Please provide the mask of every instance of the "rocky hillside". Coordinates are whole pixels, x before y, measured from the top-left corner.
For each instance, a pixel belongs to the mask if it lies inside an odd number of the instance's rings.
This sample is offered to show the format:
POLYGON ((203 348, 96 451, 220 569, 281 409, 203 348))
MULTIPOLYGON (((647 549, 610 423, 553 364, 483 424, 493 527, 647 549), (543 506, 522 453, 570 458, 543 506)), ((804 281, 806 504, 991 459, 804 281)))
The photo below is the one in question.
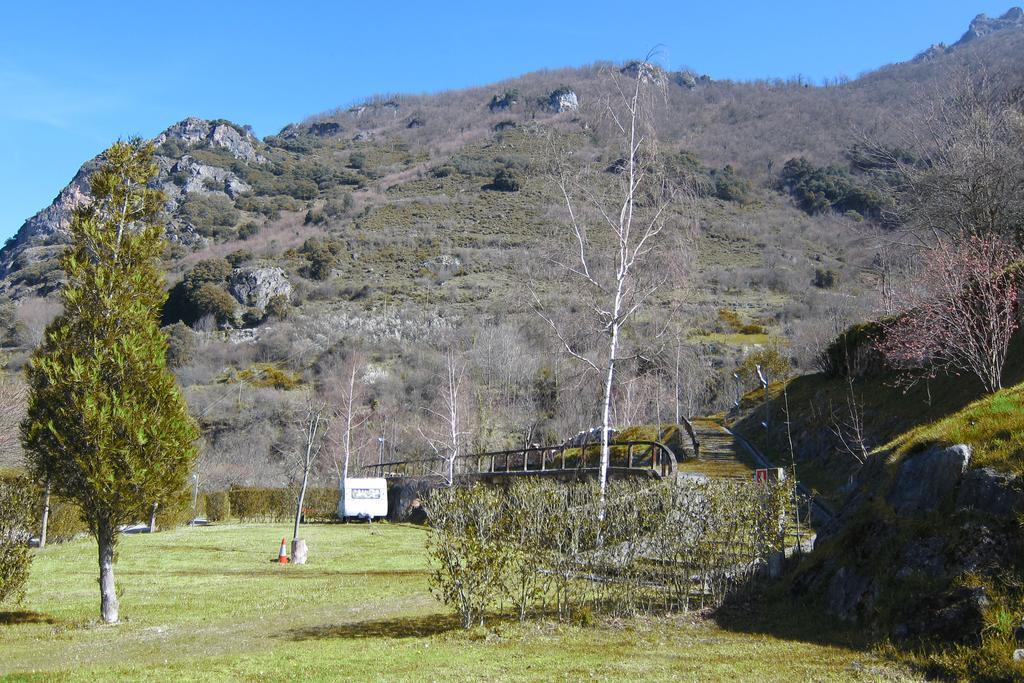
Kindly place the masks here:
MULTIPOLYGON (((856 79, 815 86, 799 79, 738 83, 636 63, 539 72, 480 88, 429 95, 379 96, 290 125, 263 140, 235 122, 185 119, 155 138, 160 187, 167 196, 170 357, 206 436, 204 475, 212 486, 238 481, 271 484, 287 480, 288 415, 307 387, 330 388, 341 366, 358 358, 376 442, 396 451, 420 452, 446 348, 460 347, 473 388, 473 447, 495 447, 557 438, 591 427, 595 406, 580 400, 585 382, 531 309, 537 300, 569 317, 579 315, 563 273, 550 258, 566 249, 566 215, 550 173, 553 148, 570 147, 575 161, 613 179, 621 164, 602 105, 612 77, 641 73, 662 92, 658 123, 662 171, 696 189, 693 201, 675 206, 659 249, 670 284, 658 292, 643 323, 659 329, 670 321, 676 342, 628 371, 638 381, 616 409, 622 420, 659 422, 684 400, 664 393, 671 373, 695 387, 678 410, 692 414, 724 406, 733 392, 731 372, 751 349, 783 345, 799 368, 808 369, 822 342, 876 307, 878 245, 887 232, 884 199, 855 160, 861 135, 896 143, 901 125, 947 89, 966 64, 1019 79, 1024 32, 1008 27, 1017 15, 1011 12, 991 31, 976 21, 975 37, 931 59, 887 66, 856 79)), ((27 221, 0 252, 0 319, 15 371, 51 315, 62 275, 56 261, 71 212, 84 198, 96 159, 87 162, 51 205, 27 221)))

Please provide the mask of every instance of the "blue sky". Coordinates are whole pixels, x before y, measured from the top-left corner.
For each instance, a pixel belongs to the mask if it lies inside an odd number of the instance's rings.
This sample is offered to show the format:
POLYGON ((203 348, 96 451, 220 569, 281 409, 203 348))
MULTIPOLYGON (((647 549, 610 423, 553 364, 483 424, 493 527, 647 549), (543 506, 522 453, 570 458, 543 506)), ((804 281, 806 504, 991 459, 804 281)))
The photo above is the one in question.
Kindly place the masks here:
POLYGON ((83 163, 121 136, 152 136, 189 114, 252 124, 260 137, 277 132, 283 125, 378 92, 426 92, 484 84, 532 70, 635 58, 659 44, 670 68, 686 65, 717 78, 787 77, 800 74, 815 80, 842 74, 853 76, 886 63, 905 60, 935 42, 955 42, 976 14, 1000 15, 1012 5, 1012 0, 898 0, 747 2, 680 0, 673 2, 536 2, 529 0, 478 2, 221 2, 182 0, 172 3, 77 1, 6 3, 0 11, 0 240, 11 236, 28 216, 47 205, 83 163))

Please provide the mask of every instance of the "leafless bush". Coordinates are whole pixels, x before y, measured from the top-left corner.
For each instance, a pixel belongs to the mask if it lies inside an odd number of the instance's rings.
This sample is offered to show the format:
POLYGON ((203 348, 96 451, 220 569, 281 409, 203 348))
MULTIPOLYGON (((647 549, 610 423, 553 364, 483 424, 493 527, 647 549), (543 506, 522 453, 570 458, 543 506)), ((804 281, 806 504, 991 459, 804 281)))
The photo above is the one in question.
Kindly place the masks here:
POLYGON ((515 481, 507 493, 481 485, 434 490, 425 502, 432 529, 428 550, 432 565, 431 585, 440 600, 456 609, 467 627, 483 622, 486 614, 511 603, 520 619, 553 606, 560 619, 573 619, 588 611, 622 616, 642 612, 686 609, 720 603, 727 595, 744 588, 774 553, 782 551, 786 514, 794 492, 788 483, 767 484, 726 481, 612 481, 605 504, 596 483, 566 485, 535 480, 515 481), (603 518, 594 513, 600 505, 607 509, 603 518))

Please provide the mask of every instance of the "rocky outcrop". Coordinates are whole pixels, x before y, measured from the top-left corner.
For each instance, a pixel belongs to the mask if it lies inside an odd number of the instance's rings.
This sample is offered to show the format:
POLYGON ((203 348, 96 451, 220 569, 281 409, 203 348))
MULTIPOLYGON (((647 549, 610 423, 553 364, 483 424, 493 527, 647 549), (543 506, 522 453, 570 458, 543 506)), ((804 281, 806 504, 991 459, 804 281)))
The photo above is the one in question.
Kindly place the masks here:
POLYGON ((566 88, 559 88, 550 94, 548 100, 549 108, 556 113, 560 113, 568 111, 577 111, 579 108, 579 102, 577 94, 573 90, 566 88))
POLYGON ((970 461, 971 452, 969 446, 957 445, 947 448, 934 448, 906 459, 901 465, 896 483, 888 497, 888 503, 898 515, 909 515, 920 514, 934 511, 942 502, 947 500, 957 489, 970 461))
POLYGON ((1007 474, 998 472, 990 467, 970 471, 965 474, 960 484, 956 505, 957 509, 984 514, 999 518, 1011 516, 1019 512, 1024 512, 1024 488, 1017 479, 1007 474))
POLYGON ((1019 7, 1013 7, 1001 16, 997 18, 991 18, 984 14, 977 15, 972 21, 967 31, 953 47, 964 44, 999 31, 1024 28, 1024 10, 1019 7))
POLYGON ((814 553, 794 574, 792 586, 796 595, 817 595, 828 611, 840 619, 862 623, 877 632, 899 638, 921 638, 972 644, 980 642, 984 613, 991 598, 986 585, 998 585, 1001 575, 1020 567, 1024 549, 1016 521, 1024 511, 1024 479, 990 469, 968 470, 972 453, 967 445, 937 446, 889 464, 884 456, 876 456, 858 472, 851 485, 850 493, 830 527, 820 532, 814 553))
POLYGON ((664 70, 658 65, 643 61, 632 61, 620 69, 620 73, 632 79, 639 77, 640 81, 644 83, 650 83, 660 87, 667 83, 667 76, 664 70))
POLYGON ((175 183, 165 183, 163 188, 169 199, 176 200, 178 194, 223 192, 233 199, 243 194, 252 192, 252 188, 231 170, 205 164, 199 162, 191 156, 186 155, 172 166, 171 171, 172 178, 180 182, 180 187, 175 183))
POLYGON ((944 43, 936 43, 916 56, 912 61, 916 63, 928 61, 952 52, 980 38, 999 32, 1024 29, 1024 11, 1019 7, 1013 7, 1001 16, 996 18, 991 18, 984 14, 977 15, 972 21, 968 29, 958 41, 948 46, 944 43))
MULTIPOLYGON (((251 187, 231 170, 199 162, 186 150, 202 147, 225 149, 237 160, 247 163, 261 164, 267 160, 260 152, 262 144, 250 131, 225 121, 210 121, 192 117, 172 125, 152 141, 158 148, 154 160, 158 168, 158 175, 154 183, 167 197, 166 211, 173 214, 186 194, 221 192, 232 198, 251 191, 251 187), (173 150, 174 156, 166 155, 173 150)), ((90 177, 101 165, 103 157, 97 156, 82 166, 71 181, 57 196, 50 205, 27 220, 0 253, 0 277, 7 278, 12 272, 24 266, 29 255, 39 252, 39 247, 66 243, 67 232, 74 210, 88 200, 90 177)), ((170 241, 191 247, 202 246, 206 242, 190 225, 173 220, 169 223, 167 236, 170 241)))
POLYGON ((345 130, 338 122, 323 121, 310 124, 309 129, 309 133, 317 137, 332 137, 340 134, 345 130))
POLYGON ((689 70, 681 70, 671 74, 671 81, 677 85, 691 91, 701 85, 705 85, 711 83, 711 78, 707 75, 698 75, 694 72, 689 70))
POLYGON ((209 121, 194 117, 190 117, 171 126, 154 139, 154 144, 158 146, 170 140, 177 140, 189 147, 205 145, 226 150, 236 159, 252 163, 264 163, 267 159, 257 152, 261 144, 250 131, 225 121, 209 121))
POLYGON ((458 256, 449 254, 442 254, 436 257, 422 261, 420 264, 421 267, 436 271, 457 269, 462 266, 462 261, 458 256))
POLYGON ((276 296, 282 296, 286 299, 290 298, 292 287, 283 269, 276 267, 246 267, 235 269, 230 276, 229 285, 229 291, 241 305, 258 309, 262 313, 271 299, 276 296))
POLYGON ((517 91, 511 90, 500 94, 494 94, 489 102, 488 107, 490 111, 502 111, 510 109, 514 105, 518 103, 519 95, 517 91))

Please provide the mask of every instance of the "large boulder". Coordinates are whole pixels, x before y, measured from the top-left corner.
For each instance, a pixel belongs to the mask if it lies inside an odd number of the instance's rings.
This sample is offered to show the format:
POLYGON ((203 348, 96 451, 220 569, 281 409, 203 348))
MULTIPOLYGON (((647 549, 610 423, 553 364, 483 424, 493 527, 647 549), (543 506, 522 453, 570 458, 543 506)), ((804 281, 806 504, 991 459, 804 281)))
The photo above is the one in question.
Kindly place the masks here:
POLYGON ((889 493, 887 500, 898 515, 913 515, 936 510, 940 504, 954 494, 968 466, 971 455, 970 447, 965 445, 956 445, 949 447, 936 447, 910 457, 901 464, 895 484, 889 493))
POLYGON ((874 606, 879 596, 879 587, 873 578, 861 574, 845 566, 841 566, 832 576, 827 588, 826 597, 828 611, 835 616, 844 621, 855 621, 870 611, 874 606))
POLYGON ((549 94, 549 106, 554 112, 559 113, 569 111, 577 111, 579 107, 579 102, 577 94, 569 88, 560 88, 549 94))
MULTIPOLYGON (((191 155, 186 155, 171 167, 171 174, 180 179, 182 194, 223 192, 233 199, 242 194, 251 192, 252 188, 240 178, 231 170, 198 162, 191 155)), ((174 198, 173 193, 174 188, 165 185, 163 189, 169 198, 174 198)))
POLYGON ((1024 492, 1020 479, 1007 474, 998 472, 991 468, 982 468, 965 473, 957 497, 957 509, 978 512, 1001 518, 1013 517, 1024 511, 1024 492))
POLYGON ((642 83, 650 83, 658 87, 664 86, 667 81, 667 76, 665 71, 659 65, 644 61, 632 61, 620 69, 620 73, 625 76, 632 79, 639 78, 642 83))
POLYGON ((229 291, 240 304, 258 309, 262 312, 273 297, 282 295, 286 299, 290 298, 292 287, 283 269, 278 267, 246 267, 235 269, 230 276, 229 285, 229 291))

